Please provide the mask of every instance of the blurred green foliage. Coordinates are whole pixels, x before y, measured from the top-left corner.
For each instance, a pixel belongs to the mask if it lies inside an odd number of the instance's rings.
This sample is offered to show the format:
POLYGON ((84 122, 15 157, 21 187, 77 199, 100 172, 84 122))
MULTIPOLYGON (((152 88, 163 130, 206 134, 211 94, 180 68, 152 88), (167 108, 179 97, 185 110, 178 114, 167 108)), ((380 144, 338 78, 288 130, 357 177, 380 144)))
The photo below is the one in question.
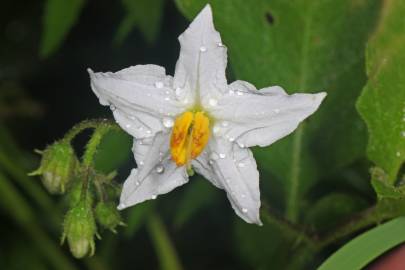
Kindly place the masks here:
MULTIPOLYGON (((269 147, 253 149, 261 174, 263 227, 246 224, 235 217, 223 193, 215 190, 201 176, 194 176, 189 185, 155 201, 142 204, 122 212, 126 227, 118 227, 114 236, 100 228, 103 239, 96 242, 96 255, 80 262, 74 261, 66 248, 58 245, 63 216, 69 206, 68 201, 49 195, 37 180, 26 175, 39 161, 31 153, 33 147, 42 146, 60 138, 78 118, 67 118, 48 110, 45 106, 76 105, 47 93, 34 99, 29 94, 41 92, 42 83, 31 82, 53 80, 46 69, 36 73, 32 71, 42 64, 24 57, 27 53, 23 46, 10 46, 25 32, 13 20, 2 19, 5 36, 1 36, 4 46, 16 61, 29 64, 10 67, 0 64, 0 217, 5 220, 0 226, 1 231, 9 231, 0 244, 0 265, 6 269, 97 269, 121 269, 133 264, 140 269, 311 269, 315 269, 334 251, 339 250, 319 269, 360 269, 387 250, 404 241, 403 219, 399 218, 354 238, 359 233, 379 223, 404 215, 405 106, 405 3, 401 0, 382 1, 378 0, 270 0, 234 1, 207 0, 125 0, 116 3, 106 2, 47 0, 22 13, 36 21, 42 20, 42 31, 31 19, 26 21, 27 29, 35 28, 32 48, 37 48, 45 63, 53 63, 59 80, 71 72, 61 68, 75 57, 80 65, 73 66, 84 71, 85 59, 96 59, 103 68, 122 64, 120 58, 134 64, 148 60, 144 55, 151 47, 150 55, 156 61, 158 51, 170 54, 177 38, 187 24, 178 12, 191 20, 208 1, 212 5, 215 24, 228 48, 231 77, 252 82, 259 88, 270 85, 280 85, 292 93, 328 91, 328 96, 320 110, 294 133, 269 147), (58 132, 38 141, 27 138, 33 123, 41 122, 46 128, 40 131, 44 134, 55 128, 58 132), (63 126, 48 126, 46 122, 51 113, 63 126), (78 35, 81 29, 99 34, 103 38, 88 42, 97 35, 78 35), (114 62, 105 55, 119 55, 114 62), (117 54, 111 44, 123 51, 117 54), (25 52, 12 54, 14 48, 25 52), (71 57, 77 46, 82 49, 71 57)), ((100 145, 94 153, 94 166, 97 176, 119 171, 115 179, 125 179, 133 165, 130 137, 122 132, 112 131, 99 138, 100 145)), ((80 99, 91 92, 88 83, 75 92, 79 97, 76 102, 84 105, 85 113, 78 117, 101 116, 80 99)), ((85 142, 90 138, 86 133, 74 141, 78 155, 86 154, 85 142)), ((20 16, 20 4, 6 4, 15 17, 20 16)), ((108 193, 111 198, 117 198, 117 188, 111 188, 108 193)), ((58 80, 52 91, 66 90, 58 80)), ((89 82, 78 76, 77 81, 89 82)))

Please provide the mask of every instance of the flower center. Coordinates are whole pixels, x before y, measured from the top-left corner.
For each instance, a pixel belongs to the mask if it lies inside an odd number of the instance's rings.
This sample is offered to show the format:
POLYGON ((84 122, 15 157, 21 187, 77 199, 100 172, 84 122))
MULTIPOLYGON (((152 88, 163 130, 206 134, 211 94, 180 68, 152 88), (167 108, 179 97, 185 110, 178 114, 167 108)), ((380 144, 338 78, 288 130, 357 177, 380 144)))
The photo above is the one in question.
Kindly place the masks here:
POLYGON ((210 131, 209 126, 210 122, 208 117, 201 111, 193 112, 187 111, 176 118, 172 132, 170 144, 171 155, 173 160, 179 167, 189 163, 193 159, 197 157, 202 151, 208 142, 210 135, 210 131))

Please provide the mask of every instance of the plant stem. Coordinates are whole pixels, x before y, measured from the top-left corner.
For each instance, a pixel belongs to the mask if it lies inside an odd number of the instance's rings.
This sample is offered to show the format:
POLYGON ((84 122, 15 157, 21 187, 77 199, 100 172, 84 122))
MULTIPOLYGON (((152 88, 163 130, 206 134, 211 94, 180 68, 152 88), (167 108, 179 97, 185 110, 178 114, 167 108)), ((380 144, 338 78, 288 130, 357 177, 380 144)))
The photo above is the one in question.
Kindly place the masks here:
POLYGON ((160 262, 161 270, 181 270, 182 268, 181 264, 173 244, 171 241, 163 222, 162 222, 160 218, 155 212, 150 212, 146 225, 153 242, 156 252, 160 262))
POLYGON ((261 212, 265 222, 278 226, 283 231, 287 234, 295 238, 300 242, 304 244, 308 247, 318 252, 324 248, 345 238, 359 231, 382 222, 405 214, 402 208, 405 199, 403 200, 384 200, 379 202, 375 205, 368 208, 359 213, 355 214, 351 219, 340 226, 337 227, 325 235, 321 237, 318 235, 310 233, 303 228, 301 228, 291 223, 287 220, 275 214, 266 206, 264 206, 265 210, 261 212))
POLYGON ((101 126, 108 126, 110 130, 111 129, 115 129, 120 130, 118 126, 112 121, 107 119, 94 119, 90 120, 86 120, 79 123, 72 127, 65 135, 63 139, 69 142, 75 138, 79 133, 86 129, 93 128, 95 129, 101 126))

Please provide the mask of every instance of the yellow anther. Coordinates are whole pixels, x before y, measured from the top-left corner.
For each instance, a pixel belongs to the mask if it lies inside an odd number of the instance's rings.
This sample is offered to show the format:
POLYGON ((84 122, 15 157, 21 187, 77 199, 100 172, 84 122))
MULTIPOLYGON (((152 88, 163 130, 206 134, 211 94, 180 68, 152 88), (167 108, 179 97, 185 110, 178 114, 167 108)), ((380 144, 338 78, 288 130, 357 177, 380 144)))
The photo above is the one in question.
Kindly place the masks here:
POLYGON ((208 142, 210 134, 209 125, 209 118, 202 112, 193 113, 188 111, 176 118, 172 132, 170 144, 172 158, 177 165, 178 166, 182 166, 189 163, 193 159, 197 157, 202 151, 208 142))

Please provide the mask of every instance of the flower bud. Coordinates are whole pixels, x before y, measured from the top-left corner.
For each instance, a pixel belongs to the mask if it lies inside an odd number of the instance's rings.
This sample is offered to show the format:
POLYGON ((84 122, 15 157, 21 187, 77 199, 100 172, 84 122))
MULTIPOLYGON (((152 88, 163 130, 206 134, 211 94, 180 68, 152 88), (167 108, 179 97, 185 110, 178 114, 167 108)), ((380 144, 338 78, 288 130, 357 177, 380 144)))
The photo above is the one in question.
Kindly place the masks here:
POLYGON ((95 210, 95 215, 98 223, 104 227, 111 230, 112 232, 116 233, 116 232, 115 228, 119 225, 123 225, 125 224, 121 221, 121 217, 119 212, 116 207, 113 203, 105 202, 99 202, 96 207, 95 210))
POLYGON ((78 258, 82 258, 87 255, 91 256, 94 254, 95 250, 94 236, 97 234, 96 230, 96 226, 91 207, 86 201, 82 200, 74 207, 69 210, 65 217, 64 224, 63 223, 64 229, 62 237, 62 244, 66 238, 69 245, 70 250, 74 257, 78 258))
POLYGON ((48 191, 53 194, 64 194, 66 186, 71 179, 74 174, 75 169, 79 163, 72 147, 68 142, 58 141, 51 145, 47 147, 42 154, 42 158, 40 167, 35 171, 28 175, 41 175, 42 182, 48 191))

